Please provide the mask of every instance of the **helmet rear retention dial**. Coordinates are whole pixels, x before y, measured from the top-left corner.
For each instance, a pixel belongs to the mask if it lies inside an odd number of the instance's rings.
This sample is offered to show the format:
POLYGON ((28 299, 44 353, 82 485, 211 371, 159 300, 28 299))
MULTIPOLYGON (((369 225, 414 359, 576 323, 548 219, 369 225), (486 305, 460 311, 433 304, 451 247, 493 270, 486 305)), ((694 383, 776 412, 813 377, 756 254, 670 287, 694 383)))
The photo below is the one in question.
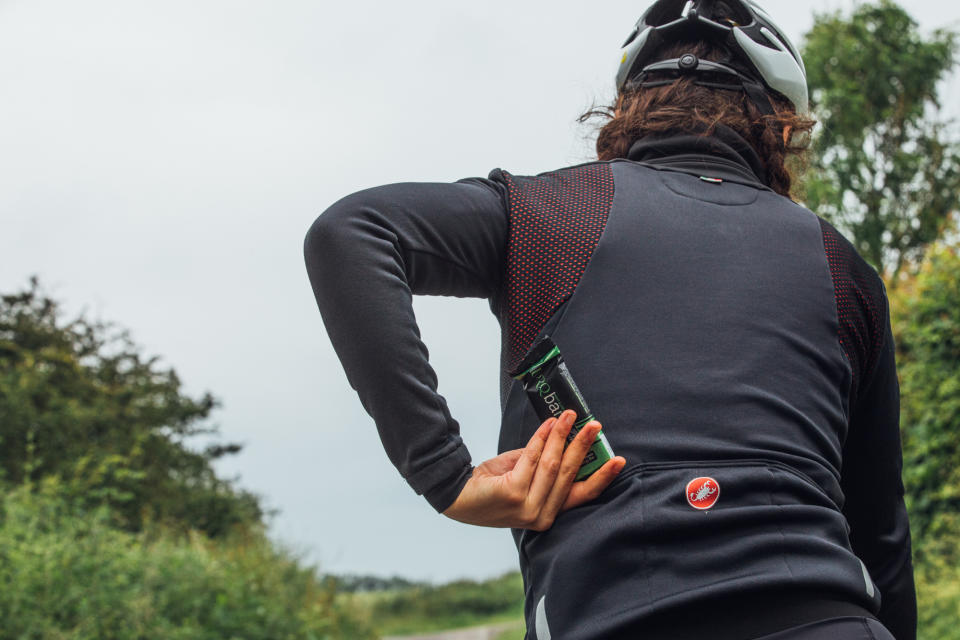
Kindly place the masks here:
POLYGON ((690 72, 696 70, 699 65, 699 59, 693 54, 688 53, 680 57, 677 63, 680 70, 690 72))

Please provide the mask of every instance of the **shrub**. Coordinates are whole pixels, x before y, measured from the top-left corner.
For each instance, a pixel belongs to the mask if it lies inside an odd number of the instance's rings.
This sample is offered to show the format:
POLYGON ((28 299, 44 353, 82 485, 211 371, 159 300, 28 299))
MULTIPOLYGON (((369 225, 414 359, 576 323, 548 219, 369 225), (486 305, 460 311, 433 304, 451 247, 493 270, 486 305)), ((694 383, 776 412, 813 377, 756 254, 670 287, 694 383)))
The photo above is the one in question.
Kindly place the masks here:
POLYGON ((242 536, 213 540, 194 530, 183 536, 157 529, 136 534, 116 529, 106 506, 86 513, 61 496, 62 487, 51 479, 33 493, 21 486, 3 496, 0 528, 0 639, 111 640, 302 640, 374 639, 373 633, 340 604, 335 603, 332 588, 320 584, 313 570, 299 566, 297 560, 272 545, 261 532, 246 531, 242 536))

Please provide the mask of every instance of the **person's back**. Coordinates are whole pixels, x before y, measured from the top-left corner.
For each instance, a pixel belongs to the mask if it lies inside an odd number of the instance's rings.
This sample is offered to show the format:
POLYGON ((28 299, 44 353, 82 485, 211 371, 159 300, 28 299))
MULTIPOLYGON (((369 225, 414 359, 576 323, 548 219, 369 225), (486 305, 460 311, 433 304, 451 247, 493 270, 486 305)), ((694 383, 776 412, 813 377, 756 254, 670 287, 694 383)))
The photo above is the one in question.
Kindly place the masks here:
MULTIPOLYGON (((871 461, 871 449, 859 444, 845 456, 861 476, 841 478, 849 414, 854 431, 875 430, 870 407, 889 398, 890 387, 868 390, 855 406, 861 376, 878 370, 887 322, 882 280, 829 225, 809 211, 750 179, 748 162, 738 162, 734 146, 713 137, 714 152, 695 171, 677 159, 707 141, 669 135, 661 140, 676 150, 649 165, 636 160, 591 163, 534 176, 491 175, 508 185, 512 252, 528 256, 507 262, 526 274, 513 290, 505 286, 501 307, 523 308, 574 281, 577 285, 533 336, 507 342, 504 371, 523 356, 522 347, 548 335, 558 345, 581 392, 602 423, 613 450, 628 460, 627 466, 595 502, 560 515, 547 532, 514 529, 527 585, 527 625, 564 630, 556 638, 606 638, 632 629, 674 638, 749 638, 784 625, 879 610, 880 592, 850 546, 843 508, 846 494, 853 517, 872 518, 866 507, 896 508, 899 472, 893 450, 871 461), (532 245, 580 247, 590 261, 557 259, 545 265, 532 245), (687 493, 697 479, 707 479, 705 491, 687 493), (550 197, 566 188, 577 196, 550 197)), ((512 384, 505 398, 500 451, 522 447, 539 424, 520 384, 512 384)), ((899 538, 869 552, 909 567, 909 553, 899 538)), ((543 311, 526 325, 509 324, 515 334, 528 334, 548 313, 543 311)))
MULTIPOLYGON (((773 97, 730 60, 710 65, 724 50, 691 41, 656 49, 648 44, 677 26, 687 38, 695 21, 722 10, 723 23, 742 24, 753 4, 659 1, 645 14, 625 48, 618 84, 621 96, 598 140, 599 160, 531 176, 501 170, 449 184, 401 183, 362 191, 342 199, 318 218, 305 239, 308 273, 330 337, 394 464, 438 512, 468 523, 512 527, 525 584, 528 638, 587 640, 606 638, 755 638, 782 631, 773 638, 843 637, 849 624, 867 637, 888 638, 877 617, 901 640, 915 637, 915 610, 908 524, 901 494, 897 379, 885 292, 881 278, 829 224, 787 197, 791 179, 783 164, 795 129, 809 131, 801 62, 786 46, 774 51, 773 97), (408 302, 410 293, 487 297, 502 327, 500 456, 475 468, 437 387, 408 302), (569 467, 558 427, 539 421, 512 369, 546 335, 555 342, 618 458, 578 487, 539 478, 543 467, 569 467), (542 504, 540 517, 519 516, 515 499, 496 493, 522 475, 542 504)), ((777 43, 754 23, 756 35, 777 43)))

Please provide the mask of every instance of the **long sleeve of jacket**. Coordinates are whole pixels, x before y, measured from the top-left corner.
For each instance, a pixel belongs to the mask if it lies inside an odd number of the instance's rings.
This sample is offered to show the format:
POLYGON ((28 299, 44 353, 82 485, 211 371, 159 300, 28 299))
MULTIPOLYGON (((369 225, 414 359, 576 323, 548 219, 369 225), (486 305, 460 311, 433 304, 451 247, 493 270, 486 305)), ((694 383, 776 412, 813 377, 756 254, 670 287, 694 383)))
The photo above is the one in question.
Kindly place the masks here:
POLYGON ((437 391, 437 376, 428 361, 428 349, 422 341, 412 305, 412 294, 492 298, 500 287, 509 225, 501 185, 485 178, 465 178, 452 183, 395 183, 359 191, 339 200, 318 216, 305 236, 304 250, 307 272, 327 332, 348 379, 368 414, 373 418, 388 457, 413 489, 441 513, 456 499, 473 470, 470 455, 460 436, 459 423, 451 416, 445 400, 437 391))
POLYGON ((884 304, 883 340, 872 375, 864 380, 853 408, 843 457, 842 484, 846 498, 844 511, 851 528, 850 537, 852 548, 867 568, 881 595, 880 620, 898 640, 912 640, 916 638, 917 610, 911 553, 911 540, 901 475, 902 459, 899 423, 899 388, 895 358, 895 348, 887 305, 884 304))

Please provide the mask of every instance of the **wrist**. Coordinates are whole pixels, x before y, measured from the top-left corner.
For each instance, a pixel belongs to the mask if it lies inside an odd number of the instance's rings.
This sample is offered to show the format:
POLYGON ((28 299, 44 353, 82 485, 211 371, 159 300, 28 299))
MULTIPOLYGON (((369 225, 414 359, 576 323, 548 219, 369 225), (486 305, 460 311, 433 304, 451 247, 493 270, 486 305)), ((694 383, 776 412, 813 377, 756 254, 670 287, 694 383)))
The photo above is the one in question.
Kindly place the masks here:
POLYGON ((433 508, 439 513, 446 515, 446 513, 459 497, 467 483, 472 476, 475 467, 468 462, 456 474, 446 481, 435 486, 423 493, 424 497, 433 508))

